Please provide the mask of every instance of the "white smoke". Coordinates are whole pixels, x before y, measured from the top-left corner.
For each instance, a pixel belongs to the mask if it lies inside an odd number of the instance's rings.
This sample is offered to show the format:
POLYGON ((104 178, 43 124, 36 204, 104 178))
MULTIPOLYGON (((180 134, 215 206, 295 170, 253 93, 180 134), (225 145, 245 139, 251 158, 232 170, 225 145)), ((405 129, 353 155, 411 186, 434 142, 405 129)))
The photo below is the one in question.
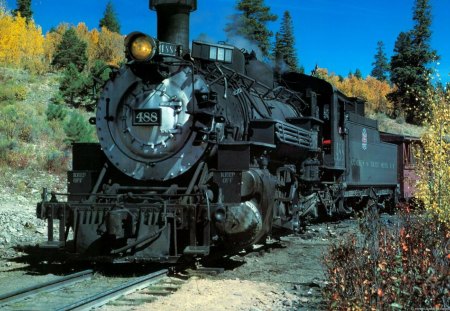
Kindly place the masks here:
POLYGON ((231 36, 227 38, 227 44, 233 45, 239 49, 243 49, 247 51, 248 53, 255 52, 256 56, 258 60, 262 60, 264 59, 263 54, 261 50, 258 46, 257 43, 241 36, 235 35, 236 36, 231 36))
POLYGON ((263 54, 261 50, 256 42, 242 36, 237 30, 243 28, 242 16, 238 14, 235 14, 227 17, 231 22, 227 24, 225 28, 225 32, 227 33, 227 38, 226 43, 232 45, 233 45, 239 49, 245 49, 248 53, 255 52, 256 56, 258 60, 263 60, 264 58, 263 54))
POLYGON ((200 33, 196 39, 194 40, 199 41, 201 41, 207 43, 216 43, 216 40, 209 36, 208 34, 204 33, 200 33))

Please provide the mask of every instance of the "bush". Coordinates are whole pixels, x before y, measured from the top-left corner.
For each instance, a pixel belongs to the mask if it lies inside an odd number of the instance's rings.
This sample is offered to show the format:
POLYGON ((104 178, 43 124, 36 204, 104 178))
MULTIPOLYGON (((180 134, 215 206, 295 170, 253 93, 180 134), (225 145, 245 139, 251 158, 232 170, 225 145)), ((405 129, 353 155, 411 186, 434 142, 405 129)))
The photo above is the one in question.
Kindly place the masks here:
POLYGON ((14 105, 8 105, 0 109, 0 132, 3 132, 7 138, 12 139, 18 139, 24 142, 32 142, 37 136, 36 116, 35 110, 27 105, 20 105, 16 104, 14 105))
POLYGON ((3 135, 0 135, 0 164, 8 164, 11 151, 15 149, 17 146, 17 141, 8 138, 3 135))
POLYGON ((38 161, 36 151, 34 147, 21 142, 14 139, 10 139, 0 135, 0 164, 5 165, 12 168, 19 169, 24 169, 32 166, 35 167, 38 161))
POLYGON ((67 171, 68 167, 69 159, 67 152, 55 149, 56 148, 50 148, 47 152, 45 156, 45 161, 44 166, 47 171, 54 173, 61 174, 67 171))
POLYGON ((66 118, 67 114, 67 110, 64 106, 57 104, 49 103, 46 112, 48 122, 49 121, 55 120, 62 121, 66 118))
POLYGON ((450 257, 448 248, 450 241, 450 234, 446 225, 438 221, 436 217, 414 214, 404 211, 395 222, 382 222, 377 214, 373 212, 367 214, 361 223, 363 238, 359 240, 356 235, 352 235, 338 244, 332 245, 325 261, 329 282, 323 293, 325 298, 329 303, 330 309, 349 310, 384 310, 395 309, 412 310, 418 308, 450 308, 450 271, 449 267, 450 257))
POLYGON ((0 105, 3 106, 10 104, 11 104, 17 101, 21 101, 25 100, 28 94, 28 90, 27 87, 19 83, 11 81, 11 80, 2 81, 1 76, 0 78, 0 105))
POLYGON ((72 111, 70 115, 70 119, 64 123, 64 130, 67 137, 66 141, 69 143, 80 142, 94 142, 94 129, 80 113, 76 111, 72 111))

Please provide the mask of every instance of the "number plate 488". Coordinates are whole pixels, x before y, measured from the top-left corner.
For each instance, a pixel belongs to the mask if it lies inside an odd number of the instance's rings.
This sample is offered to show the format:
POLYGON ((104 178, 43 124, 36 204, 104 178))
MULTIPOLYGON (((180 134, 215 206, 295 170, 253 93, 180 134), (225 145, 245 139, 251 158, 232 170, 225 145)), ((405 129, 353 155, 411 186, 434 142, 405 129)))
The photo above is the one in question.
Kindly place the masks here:
POLYGON ((136 126, 157 126, 161 125, 161 110, 159 109, 137 109, 133 111, 133 125, 136 126))

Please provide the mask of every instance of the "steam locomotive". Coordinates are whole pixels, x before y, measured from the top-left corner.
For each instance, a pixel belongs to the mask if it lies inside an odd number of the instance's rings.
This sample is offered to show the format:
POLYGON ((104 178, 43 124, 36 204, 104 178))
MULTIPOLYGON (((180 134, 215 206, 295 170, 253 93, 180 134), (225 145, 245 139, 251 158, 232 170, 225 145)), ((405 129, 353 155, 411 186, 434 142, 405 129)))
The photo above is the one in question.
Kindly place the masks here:
POLYGON ((158 18, 158 40, 140 32, 133 32, 125 38, 127 63, 111 73, 97 104, 96 117, 89 121, 96 127, 99 143, 74 143, 72 170, 68 172, 68 194, 44 191, 36 212, 39 218, 48 220, 48 241, 40 245, 78 259, 115 262, 176 262, 182 257, 206 256, 215 251, 233 252, 246 248, 268 236, 274 236, 282 232, 298 232, 306 222, 325 216, 346 215, 369 204, 385 206, 398 200, 397 161, 397 146, 381 141, 376 121, 364 117, 364 101, 344 95, 327 82, 318 78, 294 72, 285 73, 275 79, 273 70, 250 53, 230 45, 194 41, 189 49, 189 14, 197 8, 196 0, 150 0, 150 8, 156 10, 158 18), (53 236, 59 223, 59 239, 53 236))

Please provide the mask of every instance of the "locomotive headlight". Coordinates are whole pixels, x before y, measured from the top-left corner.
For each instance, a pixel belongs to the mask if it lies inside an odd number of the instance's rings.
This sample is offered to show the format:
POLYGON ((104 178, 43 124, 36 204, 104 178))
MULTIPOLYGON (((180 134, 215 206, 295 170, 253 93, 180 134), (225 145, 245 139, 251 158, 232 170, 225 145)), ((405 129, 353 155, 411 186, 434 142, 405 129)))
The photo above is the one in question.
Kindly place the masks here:
POLYGON ((146 61, 151 59, 155 55, 156 51, 156 44, 155 40, 151 37, 139 32, 132 32, 125 40, 126 50, 128 58, 138 61, 146 61))

